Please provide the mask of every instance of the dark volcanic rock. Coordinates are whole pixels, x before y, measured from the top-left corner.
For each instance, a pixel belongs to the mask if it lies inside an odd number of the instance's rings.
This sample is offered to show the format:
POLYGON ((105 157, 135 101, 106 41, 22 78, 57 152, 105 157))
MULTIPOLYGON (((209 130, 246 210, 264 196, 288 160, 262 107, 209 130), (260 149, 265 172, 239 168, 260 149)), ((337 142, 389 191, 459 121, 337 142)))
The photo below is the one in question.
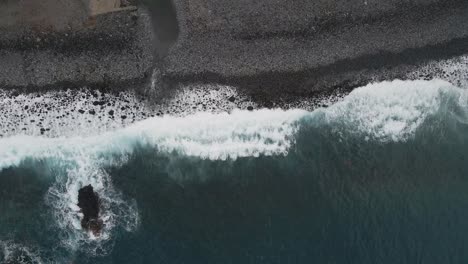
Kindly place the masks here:
POLYGON ((92 186, 88 185, 80 189, 78 195, 78 205, 81 209, 83 216, 81 223, 83 229, 92 231, 95 235, 99 234, 103 226, 103 223, 101 219, 99 219, 100 206, 100 202, 98 194, 94 191, 92 186))

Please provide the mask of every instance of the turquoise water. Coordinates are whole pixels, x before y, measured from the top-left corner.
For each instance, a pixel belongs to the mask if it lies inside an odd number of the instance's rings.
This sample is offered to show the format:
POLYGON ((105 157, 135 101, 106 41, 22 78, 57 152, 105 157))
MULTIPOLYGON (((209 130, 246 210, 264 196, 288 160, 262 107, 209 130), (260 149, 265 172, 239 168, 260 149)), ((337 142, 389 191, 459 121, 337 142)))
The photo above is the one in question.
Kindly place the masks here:
POLYGON ((5 263, 462 263, 468 260, 468 128, 468 92, 443 81, 398 81, 373 84, 356 89, 335 105, 310 112, 302 110, 275 110, 237 111, 216 114, 199 113, 183 117, 154 117, 123 128, 96 135, 54 137, 11 135, 0 140, 0 262, 5 263), (78 189, 91 183, 102 198, 102 209, 105 226, 102 236, 96 237, 81 230, 79 209, 76 205, 78 189))

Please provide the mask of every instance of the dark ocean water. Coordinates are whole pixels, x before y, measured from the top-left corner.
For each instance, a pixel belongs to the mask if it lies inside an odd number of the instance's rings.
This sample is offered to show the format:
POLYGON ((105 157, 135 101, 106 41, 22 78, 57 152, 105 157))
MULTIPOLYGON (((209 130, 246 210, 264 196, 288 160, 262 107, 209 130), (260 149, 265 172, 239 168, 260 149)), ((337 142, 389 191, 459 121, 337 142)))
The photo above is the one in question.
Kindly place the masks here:
POLYGON ((308 112, 299 110, 279 110, 235 111, 229 114, 214 114, 202 113, 186 117, 152 118, 126 128, 96 136, 54 138, 15 136, 0 139, 0 263, 9 263, 309 263, 466 263, 468 257, 468 92, 441 81, 397 82, 371 85, 358 89, 331 107, 308 112), (101 237, 96 238, 80 229, 76 202, 78 189, 91 183, 101 196, 106 227, 101 237))

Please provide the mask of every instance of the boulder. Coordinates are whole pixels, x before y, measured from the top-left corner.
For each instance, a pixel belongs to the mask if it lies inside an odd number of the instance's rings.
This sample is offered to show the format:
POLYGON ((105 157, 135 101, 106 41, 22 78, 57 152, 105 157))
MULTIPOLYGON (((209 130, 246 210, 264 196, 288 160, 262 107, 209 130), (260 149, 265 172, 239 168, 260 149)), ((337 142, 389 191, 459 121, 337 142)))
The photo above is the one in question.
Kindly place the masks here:
POLYGON ((100 232, 103 226, 103 223, 101 219, 99 219, 100 205, 100 200, 98 195, 93 188, 91 184, 80 189, 78 193, 78 205, 80 208, 83 215, 81 222, 82 228, 86 230, 92 231, 95 235, 99 235, 100 232))

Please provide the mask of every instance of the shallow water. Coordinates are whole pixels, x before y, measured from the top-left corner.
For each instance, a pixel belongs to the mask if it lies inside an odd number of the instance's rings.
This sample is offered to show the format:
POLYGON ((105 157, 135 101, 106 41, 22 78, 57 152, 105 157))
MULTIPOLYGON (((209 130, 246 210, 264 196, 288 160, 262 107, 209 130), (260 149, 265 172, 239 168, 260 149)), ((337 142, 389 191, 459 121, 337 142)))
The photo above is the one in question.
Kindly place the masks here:
POLYGON ((357 89, 335 104, 312 111, 268 109, 249 111, 239 110, 217 113, 200 112, 184 116, 168 116, 144 118, 132 124, 113 126, 94 134, 66 128, 61 136, 59 128, 52 138, 24 133, 6 135, 0 142, 0 262, 18 263, 459 263, 468 260, 468 97, 467 91, 440 80, 427 81, 397 81, 372 84, 357 89), (105 226, 102 236, 95 237, 81 230, 79 209, 76 205, 78 189, 91 183, 102 198, 102 209, 105 226))

